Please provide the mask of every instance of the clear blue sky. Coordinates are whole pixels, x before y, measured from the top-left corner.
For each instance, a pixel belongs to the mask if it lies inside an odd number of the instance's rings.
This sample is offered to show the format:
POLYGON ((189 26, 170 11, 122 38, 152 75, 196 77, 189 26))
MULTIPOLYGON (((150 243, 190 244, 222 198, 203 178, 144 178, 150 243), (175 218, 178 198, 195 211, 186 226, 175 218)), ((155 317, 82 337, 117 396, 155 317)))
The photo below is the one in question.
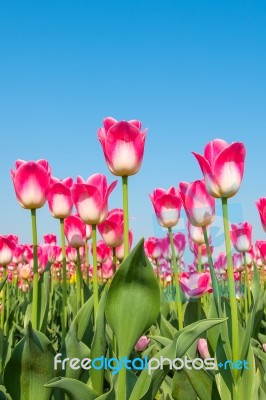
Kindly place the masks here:
MULTIPOLYGON (((142 171, 130 179, 130 215, 135 218, 130 222, 137 238, 162 233, 155 222, 148 193, 157 187, 167 188, 183 180, 192 181, 202 176, 196 161, 191 154, 193 150, 201 152, 209 140, 219 137, 229 141, 243 141, 247 148, 246 170, 241 190, 232 201, 232 223, 244 218, 254 224, 254 238, 265 238, 254 203, 256 199, 266 195, 266 176, 265 172, 266 154, 266 2, 257 0, 243 1, 169 0, 103 1, 34 0, 14 1, 0 1, 0 123, 1 145, 0 170, 0 234, 17 233, 22 241, 31 241, 30 215, 16 201, 9 171, 17 158, 28 159, 48 158, 55 176, 62 177, 81 175, 87 177, 96 172, 106 173, 109 181, 113 179, 106 166, 96 132, 104 116, 112 116, 118 119, 139 119, 149 128, 142 171)), ((58 233, 58 224, 49 214, 48 208, 44 207, 38 214, 39 235, 50 232, 58 233)), ((111 196, 110 207, 121 206, 121 185, 111 196)))

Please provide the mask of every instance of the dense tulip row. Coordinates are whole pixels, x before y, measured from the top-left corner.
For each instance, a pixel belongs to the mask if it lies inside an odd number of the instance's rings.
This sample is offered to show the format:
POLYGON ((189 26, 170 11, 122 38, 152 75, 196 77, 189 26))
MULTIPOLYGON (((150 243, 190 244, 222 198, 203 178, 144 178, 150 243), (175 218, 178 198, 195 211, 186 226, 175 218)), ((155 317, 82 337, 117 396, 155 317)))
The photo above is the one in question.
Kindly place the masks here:
MULTIPOLYGON (((203 155, 193 152, 204 178, 189 183, 184 181, 168 189, 156 188, 150 197, 158 223, 168 231, 163 237, 150 237, 140 243, 130 252, 134 236, 129 228, 128 178, 139 171, 143 158, 146 133, 138 120, 120 121, 107 117, 97 132, 107 165, 112 174, 122 178, 123 208, 108 209, 108 199, 117 184, 117 179, 108 185, 106 175, 96 173, 86 180, 78 176, 75 182, 69 177, 61 180, 52 176, 52 170, 47 160, 29 161, 17 160, 11 174, 18 203, 24 208, 31 211, 32 244, 22 244, 16 235, 0 236, 1 314, 0 356, 1 395, 14 400, 107 399, 127 400, 182 399, 220 400, 249 398, 262 399, 266 397, 265 364, 266 356, 264 276, 266 269, 266 241, 252 241, 252 225, 245 221, 229 224, 228 199, 237 194, 243 177, 246 149, 243 143, 230 143, 217 139, 207 144, 203 155), (133 364, 135 356, 140 362, 159 362, 162 356, 169 360, 215 360, 215 370, 188 368, 172 370, 169 365, 157 370, 137 367, 127 368, 126 364, 117 370, 118 377, 106 368, 81 369, 68 367, 55 368, 54 360, 59 355, 68 359, 111 359, 121 363, 123 359, 133 364), (51 216, 59 220, 60 244, 55 234, 46 234, 42 243, 38 242, 36 210, 44 206, 47 200, 51 216), (225 250, 214 259, 211 229, 215 216, 215 202, 219 197, 222 202, 224 228, 225 250), (187 216, 187 233, 172 232, 179 222, 182 206, 187 216), (193 262, 187 264, 184 257, 186 248, 192 253, 193 262), (235 367, 240 360, 251 366, 246 370, 235 367), (230 361, 231 371, 221 368, 230 361), (97 230, 101 237, 97 241, 97 230)), ((256 203, 264 230, 266 231, 266 198, 262 198, 256 203)))

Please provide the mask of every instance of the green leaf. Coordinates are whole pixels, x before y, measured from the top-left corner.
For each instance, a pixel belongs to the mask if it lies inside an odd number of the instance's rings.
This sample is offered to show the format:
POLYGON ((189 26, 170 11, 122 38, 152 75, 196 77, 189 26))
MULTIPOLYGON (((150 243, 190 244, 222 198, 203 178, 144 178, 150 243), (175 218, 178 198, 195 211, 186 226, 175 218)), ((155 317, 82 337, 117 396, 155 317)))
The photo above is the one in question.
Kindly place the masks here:
POLYGON ((6 282, 8 277, 6 276, 0 283, 0 292, 1 292, 6 282))
MULTIPOLYGON (((181 369, 181 370, 174 372, 172 393, 173 399, 178 400, 187 398, 190 400, 197 400, 197 395, 186 374, 184 370, 181 369)), ((209 399, 208 398, 207 396, 204 400, 205 400, 209 399)))
POLYGON ((199 369, 194 369, 190 370, 185 368, 184 371, 191 385, 197 394, 197 395, 200 400, 222 400, 218 392, 215 380, 214 380, 208 372, 203 369, 197 370, 199 369))
POLYGON ((145 255, 143 246, 144 240, 142 239, 133 250, 128 257, 124 260, 114 276, 108 292, 106 304, 106 317, 108 322, 116 336, 119 353, 119 357, 128 356, 139 338, 152 324, 156 320, 160 310, 160 289, 152 267, 150 263, 145 255))
POLYGON ((93 400, 99 397, 98 396, 98 395, 84 383, 74 379, 68 378, 61 377, 53 379, 44 385, 47 388, 53 389, 51 388, 56 388, 61 390, 69 396, 71 400, 93 400))
POLYGON ((24 337, 15 347, 11 356, 11 357, 7 363, 4 374, 4 383, 13 400, 49 400, 51 391, 43 388, 44 384, 55 376, 54 363, 54 352, 50 342, 45 335, 32 329, 30 322, 26 328, 24 337))

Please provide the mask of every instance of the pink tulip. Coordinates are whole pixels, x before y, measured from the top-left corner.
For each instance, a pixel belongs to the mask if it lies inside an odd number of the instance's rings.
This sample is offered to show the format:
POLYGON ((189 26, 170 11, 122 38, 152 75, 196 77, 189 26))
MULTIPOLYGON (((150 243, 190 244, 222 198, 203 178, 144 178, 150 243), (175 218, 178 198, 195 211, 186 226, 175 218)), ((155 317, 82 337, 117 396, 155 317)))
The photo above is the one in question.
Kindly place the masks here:
POLYGON ((101 266, 102 270, 103 279, 110 279, 112 278, 114 273, 113 262, 112 258, 108 258, 101 266))
POLYGON ((257 240, 256 245, 260 253, 261 257, 263 263, 266 264, 266 241, 258 241, 257 240))
POLYGON ((252 243, 252 225, 247 222, 242 222, 244 223, 235 224, 231 224, 231 228, 230 235, 233 245, 238 252, 246 252, 250 250, 252 243))
POLYGON ((173 187, 169 188, 171 189, 166 190, 158 188, 154 190, 152 195, 149 196, 151 200, 156 214, 157 219, 160 225, 167 228, 174 227, 178 223, 180 216, 180 212, 182 205, 181 199, 179 195, 179 191, 173 187))
POLYGON ((108 211, 108 198, 111 193, 115 187, 117 183, 117 181, 112 182, 110 186, 107 186, 107 180, 104 174, 95 174, 88 178, 86 182, 80 177, 77 178, 77 183, 74 184, 71 189, 72 199, 81 219, 87 224, 94 225, 99 224, 104 221, 107 215, 108 211))
POLYGON ((43 236, 44 242, 45 244, 56 245, 57 241, 57 239, 56 235, 52 234, 47 234, 43 236))
POLYGON ((244 144, 237 142, 230 144, 221 139, 216 139, 207 144, 204 150, 204 156, 194 152, 192 153, 196 158, 199 164, 205 179, 206 188, 210 195, 217 198, 229 198, 235 195, 239 189, 242 181, 244 170, 244 166, 246 151, 244 144))
POLYGON ((148 257, 154 260, 156 260, 161 257, 162 257, 163 253, 163 240, 160 238, 153 237, 149 237, 144 243, 144 249, 147 256, 148 257))
POLYGON ((16 264, 20 264, 19 263, 23 262, 23 255, 25 248, 25 246, 23 245, 16 245, 15 249, 13 253, 13 255, 12 262, 16 264))
POLYGON ((203 359, 210 358, 210 354, 208 348, 207 340, 205 339, 198 339, 197 348, 200 355, 203 359))
MULTIPOLYGON (((121 260, 120 261, 124 259, 124 243, 121 244, 121 245, 116 248, 116 256, 117 260, 121 260)), ((129 232, 129 248, 131 248, 133 240, 133 235, 131 229, 129 232)))
POLYGON ((203 295, 207 292, 211 292, 213 290, 210 286, 210 274, 207 272, 202 273, 198 273, 196 272, 189 276, 189 278, 183 277, 181 276, 179 280, 182 290, 191 297, 199 297, 203 295))
MULTIPOLYGON (((198 245, 205 244, 205 242, 202 227, 197 227, 193 225, 188 221, 188 235, 190 239, 198 245)), ((208 238, 210 238, 210 233, 209 226, 207 226, 206 225, 208 238)))
POLYGON ((28 209, 34 209, 41 208, 45 204, 50 180, 50 176, 51 170, 49 166, 48 161, 44 160, 32 161, 27 162, 22 160, 17 160, 15 164, 16 169, 11 171, 11 175, 13 182, 17 199, 19 203, 23 208, 28 209))
POLYGON ((16 245, 13 240, 13 236, 11 235, 7 235, 9 236, 0 236, 0 264, 1 266, 5 266, 11 263, 16 246, 16 245))
POLYGON ((101 240, 97 242, 97 248, 96 246, 97 252, 97 262, 101 264, 107 260, 108 258, 112 256, 112 252, 111 248, 107 246, 103 240, 101 240))
POLYGON ((137 351, 141 352, 143 351, 147 348, 150 342, 150 339, 146 336, 141 336, 137 342, 134 348, 136 352, 137 351))
POLYGON ((108 167, 113 174, 119 176, 128 176, 136 174, 140 169, 144 153, 144 149, 146 134, 146 130, 141 131, 141 122, 136 120, 126 121, 118 121, 109 117, 104 119, 103 123, 104 127, 98 130, 98 138, 101 144, 108 167))
POLYGON ((262 345, 263 351, 266 352, 266 343, 265 343, 263 344, 262 345))
MULTIPOLYGON (((77 251, 77 247, 76 247, 69 245, 66 247, 66 251, 67 261, 71 262, 75 262, 76 263, 78 259, 77 251)), ((85 251, 84 247, 82 246, 83 247, 79 247, 79 251, 81 260, 82 263, 84 261, 85 251)))
POLYGON ((266 232, 266 198, 260 198, 257 202, 256 200, 256 205, 259 212, 262 225, 265 232, 266 232))
POLYGON ((240 272, 244 271, 244 265, 243 254, 241 253, 236 253, 232 256, 234 271, 236 272, 240 272))
POLYGON ((67 217, 71 215, 73 204, 70 190, 72 186, 73 182, 72 178, 67 178, 63 180, 58 179, 53 177, 51 177, 47 198, 49 207, 51 213, 55 218, 62 219, 67 217))
POLYGON ((189 221, 193 225, 197 227, 201 227, 209 225, 213 222, 215 215, 215 201, 207 192, 205 184, 203 180, 199 180, 191 183, 183 182, 180 183, 180 196, 189 221))
POLYGON ((78 248, 84 246, 86 241, 86 230, 84 222, 77 216, 73 215, 68 217, 67 217, 64 222, 64 232, 70 246, 76 248, 78 248))
POLYGON ((123 243, 124 227, 124 221, 123 210, 121 209, 116 208, 108 212, 107 216, 104 222, 98 225, 98 229, 106 245, 113 248, 118 246, 122 244, 123 243))

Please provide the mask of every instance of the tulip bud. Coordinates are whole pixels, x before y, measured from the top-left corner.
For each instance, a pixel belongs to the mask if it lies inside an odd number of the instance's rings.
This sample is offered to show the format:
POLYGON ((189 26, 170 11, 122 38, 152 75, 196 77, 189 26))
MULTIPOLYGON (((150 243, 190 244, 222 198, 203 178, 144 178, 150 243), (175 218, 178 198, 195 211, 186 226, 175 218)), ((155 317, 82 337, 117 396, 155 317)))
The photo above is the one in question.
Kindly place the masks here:
POLYGON ((146 336, 141 336, 137 342, 134 348, 135 350, 140 352, 145 350, 148 346, 150 342, 150 339, 146 336))
POLYGON ((208 349, 207 340, 205 339, 198 339, 197 349, 200 354, 200 355, 203 359, 208 358, 210 358, 210 354, 208 349))

